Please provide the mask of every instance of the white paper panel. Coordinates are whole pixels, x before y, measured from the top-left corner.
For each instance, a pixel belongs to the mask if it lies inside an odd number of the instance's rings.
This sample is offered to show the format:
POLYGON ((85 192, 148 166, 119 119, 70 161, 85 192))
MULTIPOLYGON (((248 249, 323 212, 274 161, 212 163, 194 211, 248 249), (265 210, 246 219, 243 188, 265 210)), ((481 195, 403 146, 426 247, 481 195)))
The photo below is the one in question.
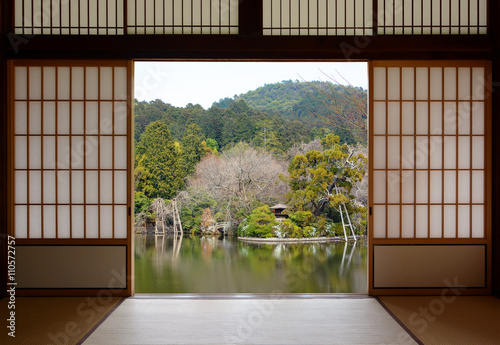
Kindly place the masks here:
POLYGON ((43 207, 43 229, 44 231, 43 238, 55 238, 56 236, 56 206, 52 205, 46 205, 44 206, 43 207))
POLYGON ((56 98, 56 68, 54 67, 44 67, 43 76, 43 95, 45 100, 55 100, 56 98))
POLYGON ((46 100, 43 104, 43 110, 44 114, 43 119, 43 132, 45 135, 50 134, 56 134, 56 106, 55 102, 46 102, 46 100))
POLYGON ((71 139, 72 148, 71 149, 71 159, 72 169, 84 169, 85 151, 85 146, 84 137, 82 136, 72 136, 71 139))
POLYGON ((484 137, 482 136, 473 136, 472 139, 472 168, 475 169, 484 169, 485 150, 484 149, 484 137))
POLYGON ((99 236, 99 207, 97 206, 86 206, 86 238, 98 238, 99 236))
MULTIPOLYGON (((17 101, 19 102, 15 102, 15 134, 27 134, 27 102, 21 102, 17 101)), ((385 125, 385 120, 384 123, 385 125)))
POLYGON ((86 178, 86 203, 89 204, 97 204, 99 201, 99 191, 98 186, 99 188, 98 172, 94 171, 87 171, 85 172, 86 178))
POLYGON ((128 228, 127 229, 128 217, 128 210, 127 206, 114 206, 114 238, 118 238, 123 239, 127 238, 128 228))
POLYGON ((70 229, 71 231, 70 212, 70 206, 64 205, 60 205, 58 206, 57 207, 58 231, 58 238, 70 238, 71 236, 70 229))
POLYGON ((32 205, 30 206, 29 207, 29 238, 41 238, 42 236, 42 231, 41 227, 42 223, 41 218, 41 206, 37 205, 32 205))
POLYGON ((413 171, 402 171, 402 179, 401 183, 402 193, 402 203, 414 203, 415 201, 414 189, 415 175, 413 171))
POLYGON ((471 98, 471 70, 470 68, 466 68, 462 67, 464 68, 458 68, 458 99, 461 100, 470 100, 471 98))
POLYGON ((27 93, 27 83, 28 79, 27 74, 27 67, 15 67, 15 99, 18 100, 25 100, 28 98, 27 93))
POLYGON ((442 72, 443 74, 442 68, 438 67, 433 67, 431 68, 430 69, 430 99, 433 100, 442 100, 443 98, 443 81, 442 72))
POLYGON ((75 204, 83 204, 84 202, 84 172, 82 171, 72 171, 71 174, 71 187, 72 185, 71 195, 72 203, 75 204))
POLYGON ((473 103, 472 104, 472 134, 476 135, 480 135, 485 134, 484 129, 485 118, 484 113, 485 106, 483 102, 475 102, 473 103))
POLYGON ((41 169, 41 137, 39 136, 31 136, 27 139, 29 139, 29 168, 32 169, 41 169))
POLYGON ((458 140, 458 150, 459 148, 458 155, 458 168, 461 169, 470 169, 470 163, 471 159, 470 154, 471 138, 468 136, 464 137, 459 135, 458 140))
POLYGON ((112 169, 113 167, 113 150, 112 137, 105 137, 101 136, 100 139, 100 143, 99 147, 100 151, 100 168, 103 169, 112 169))
POLYGON ((471 231, 470 214, 471 210, 469 205, 459 205, 458 208, 458 237, 461 238, 469 238, 470 236, 471 231))
POLYGON ((71 130, 73 135, 78 134, 84 134, 84 103, 75 101, 76 102, 72 102, 71 126, 71 130))
POLYGON ((458 133, 467 135, 470 134, 470 130, 471 112, 470 103, 468 102, 459 102, 458 105, 458 133))
POLYGON ((400 111, 400 103, 398 102, 389 102, 387 111, 388 120, 387 118, 388 124, 388 134, 400 134, 400 120, 401 116, 400 111))
POLYGON ((22 239, 27 238, 27 226, 28 228, 27 219, 28 219, 27 214, 27 206, 15 206, 15 237, 19 239, 22 239))
POLYGON ((71 156, 70 155, 71 150, 70 149, 70 141, 68 136, 59 136, 57 139, 57 149, 56 147, 57 153, 57 160, 56 165, 58 169, 69 169, 71 156))
POLYGON ((15 168, 18 169, 27 169, 27 137, 21 136, 22 137, 16 136, 15 139, 15 168))
POLYGON ((386 206, 378 205, 374 205, 373 208, 373 224, 374 238, 385 238, 386 236, 386 206))
POLYGON ((402 238, 413 238, 414 236, 414 206, 412 205, 403 205, 402 208, 402 220, 401 218, 402 235, 401 233, 402 238))
POLYGON ((386 207, 388 207, 387 233, 387 237, 390 238, 399 238, 400 236, 400 206, 390 205, 386 207))
POLYGON ((418 238, 427 238, 428 236, 428 225, 429 217, 428 213, 429 209, 429 206, 425 205, 416 205, 415 208, 416 208, 415 231, 415 237, 418 238))
POLYGON ((373 89, 374 100, 385 100, 386 98, 386 69, 382 67, 374 67, 376 68, 373 68, 374 91, 373 89))
POLYGON ((444 105, 444 133, 447 134, 453 135, 457 133, 457 110, 456 103, 454 102, 445 102, 444 105))
POLYGON ((114 134, 127 134, 127 103, 125 102, 115 102, 114 105, 114 134))
POLYGON ((56 175, 55 171, 44 171, 43 174, 43 203, 46 204, 55 204, 56 202, 56 175))
POLYGON ((85 223, 84 206, 73 206, 71 207, 72 217, 72 238, 83 238, 85 237, 84 228, 85 223))
POLYGON ((98 103, 96 102, 86 102, 86 115, 85 124, 86 128, 85 129, 87 134, 98 134, 99 132, 99 122, 98 117, 99 112, 98 103))
POLYGON ((72 67, 72 99, 75 100, 83 100, 84 98, 84 67, 72 67))
POLYGON ((430 151, 431 155, 430 160, 430 168, 433 169, 442 169, 443 167, 443 137, 439 136, 431 136, 430 139, 430 151))
POLYGON ((86 67, 86 83, 85 87, 86 91, 86 99, 89 100, 97 100, 99 95, 99 68, 97 67, 86 67))
POLYGON ((453 136, 445 136, 444 139, 444 168, 447 169, 456 169, 457 167, 456 157, 457 153, 456 151, 457 147, 457 137, 453 136))
POLYGON ((373 165, 374 169, 385 169, 386 167, 386 137, 374 136, 373 139, 374 146, 373 153, 373 165))
POLYGON ((430 105, 430 124, 429 133, 432 134, 436 135, 438 134, 442 134, 443 121, 442 108, 442 103, 440 102, 431 102, 430 105))
POLYGON ((70 134, 70 103, 68 102, 59 102, 57 105, 57 133, 60 134, 70 134))
POLYGON ((113 203, 113 172, 109 171, 101 171, 100 174, 100 203, 103 204, 109 204, 113 203))
POLYGON ((483 203, 485 202, 484 195, 485 188, 484 171, 472 171, 472 202, 475 203, 483 203))
POLYGON ((100 206, 100 232, 101 238, 112 238, 113 236, 113 206, 100 206))
POLYGON ((400 162, 401 158, 400 151, 400 136, 394 137, 389 136, 387 139, 388 150, 387 151, 388 157, 387 164, 388 169, 399 169, 400 167, 400 162))
POLYGON ((485 221, 484 220, 484 206, 480 205, 472 205, 472 218, 471 227, 472 231, 471 236, 473 238, 483 238, 484 236, 485 221))
POLYGON ((400 203, 400 189, 401 183, 400 172, 398 171, 388 171, 387 174, 388 177, 387 182, 387 202, 390 203, 400 203))
POLYGON ((29 202, 32 204, 41 204, 41 187, 42 189, 41 172, 39 171, 29 171, 29 202))
POLYGON ((57 174, 57 194, 58 198, 57 200, 59 204, 69 204, 70 200, 70 184, 69 177, 70 173, 67 171, 58 171, 57 174))
POLYGON ((484 100, 485 98, 485 69, 482 67, 474 67, 472 70, 472 81, 473 89, 472 93, 474 101, 475 100, 484 100))
POLYGON ((374 109, 373 110, 373 134, 379 134, 383 135, 386 134, 386 103, 384 102, 374 102, 373 105, 374 109))
POLYGON ((428 122, 429 124, 428 111, 428 104, 427 102, 423 103, 419 101, 416 105, 416 134, 426 135, 429 134, 429 129, 428 122))
POLYGON ((429 91, 428 68, 418 67, 420 68, 416 68, 416 99, 419 100, 427 100, 429 96, 429 91))
POLYGON ((416 139, 416 156, 415 160, 416 168, 419 169, 428 169, 429 161, 429 138, 426 136, 417 136, 416 139))
POLYGON ((115 197, 114 203, 119 204, 127 204, 127 189, 128 191, 127 182, 127 172, 125 171, 115 171, 114 174, 114 199, 115 197))
POLYGON ((99 165, 99 138, 96 136, 88 136, 87 135, 85 145, 86 143, 85 159, 86 169, 97 169, 99 165))
POLYGON ((100 70, 100 99, 103 100, 112 100, 113 98, 113 68, 111 67, 101 67, 100 70))
POLYGON ((114 168, 117 169, 127 169, 127 163, 128 159, 127 152, 127 138, 124 136, 115 136, 114 139, 115 144, 114 147, 115 154, 114 155, 114 168))
POLYGON ((430 182, 429 180, 430 186, 430 203, 441 203, 443 202, 442 195, 443 190, 442 171, 430 171, 429 174, 430 182))
POLYGON ((100 133, 103 134, 113 134, 113 103, 111 102, 101 102, 100 105, 100 133))
POLYGON ((444 203, 456 203, 457 201, 457 188, 456 184, 457 180, 457 175, 455 171, 444 171, 444 177, 443 175, 444 183, 444 203))
POLYGON ((401 138, 402 142, 402 150, 401 154, 402 166, 403 169, 413 169, 414 167, 415 155, 415 150, 414 146, 415 144, 415 140, 413 136, 407 137, 409 136, 404 136, 401 138))
POLYGON ((16 171, 15 174, 15 193, 14 200, 16 204, 25 204, 28 202, 28 198, 27 193, 28 193, 27 188, 28 185, 27 178, 28 175, 26 171, 16 171))
POLYGON ((41 102, 29 102, 29 133, 33 135, 40 135, 41 133, 42 116, 41 111, 41 102))
POLYGON ((414 134, 414 128, 415 126, 414 121, 414 117, 415 107, 413 102, 402 102, 402 134, 414 134))
POLYGON ((471 190, 470 181, 470 171, 459 171, 458 174, 458 202, 461 203, 470 203, 471 198, 470 197, 470 188, 471 190))
POLYGON ((416 203, 423 204, 429 203, 428 188, 428 183, 429 183, 428 179, 429 179, 427 171, 417 171, 416 174, 416 203))
POLYGON ((46 169, 55 169, 56 167, 56 140, 55 136, 44 136, 43 139, 43 168, 46 169))
POLYGON ((429 218, 430 224, 429 228, 430 232, 429 237, 432 238, 441 238, 442 234, 442 206, 440 205, 430 205, 429 208, 429 218))
POLYGON ((414 68, 411 68, 405 67, 401 69, 402 79, 401 88, 402 86, 402 99, 405 100, 413 100, 415 96, 415 92, 414 88, 415 80, 414 74, 415 72, 414 68))
POLYGON ((456 99, 457 91, 457 82, 456 77, 457 69, 455 68, 447 67, 445 68, 444 69, 444 99, 447 100, 454 100, 456 99))
POLYGON ((388 82, 387 91, 388 92, 387 97, 388 100, 399 100, 400 98, 400 69, 398 68, 389 67, 388 69, 387 67, 387 78, 388 82))
POLYGON ((59 100, 69 100, 70 98, 70 68, 68 67, 58 67, 57 70, 57 96, 59 100))

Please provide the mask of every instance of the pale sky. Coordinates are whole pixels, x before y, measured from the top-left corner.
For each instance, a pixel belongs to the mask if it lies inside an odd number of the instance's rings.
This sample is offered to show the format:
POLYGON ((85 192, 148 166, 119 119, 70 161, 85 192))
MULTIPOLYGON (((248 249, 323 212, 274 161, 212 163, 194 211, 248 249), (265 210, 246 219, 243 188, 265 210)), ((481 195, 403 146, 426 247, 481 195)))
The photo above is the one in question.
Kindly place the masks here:
POLYGON ((184 107, 187 103, 199 104, 206 109, 221 98, 230 97, 255 89, 261 86, 286 80, 325 81, 329 80, 328 76, 333 76, 341 83, 345 83, 337 72, 353 85, 367 89, 368 85, 367 64, 362 62, 218 62, 135 62, 135 97, 138 101, 160 99, 175 106, 184 107))

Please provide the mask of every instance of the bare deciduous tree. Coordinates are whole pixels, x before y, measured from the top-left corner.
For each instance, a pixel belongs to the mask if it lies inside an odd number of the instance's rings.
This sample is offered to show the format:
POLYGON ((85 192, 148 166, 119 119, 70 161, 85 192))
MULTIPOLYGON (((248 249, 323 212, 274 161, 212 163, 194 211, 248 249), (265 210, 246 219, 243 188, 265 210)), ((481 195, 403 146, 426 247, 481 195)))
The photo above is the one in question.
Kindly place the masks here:
POLYGON ((221 207, 221 203, 229 203, 227 207, 238 211, 250 212, 256 201, 269 204, 282 201, 282 196, 288 191, 288 186, 278 178, 280 174, 286 174, 286 168, 269 153, 252 147, 247 144, 241 143, 231 149, 222 153, 220 157, 214 156, 205 157, 197 166, 195 177, 189 181, 189 187, 204 189, 221 207))

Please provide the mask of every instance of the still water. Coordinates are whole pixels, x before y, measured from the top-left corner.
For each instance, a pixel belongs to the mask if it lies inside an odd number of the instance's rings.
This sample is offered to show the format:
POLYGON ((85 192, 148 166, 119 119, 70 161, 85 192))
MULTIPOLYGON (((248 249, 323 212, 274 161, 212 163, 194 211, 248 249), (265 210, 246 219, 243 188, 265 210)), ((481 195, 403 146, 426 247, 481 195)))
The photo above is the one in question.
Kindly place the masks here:
POLYGON ((135 292, 140 293, 366 293, 367 281, 367 256, 366 244, 360 241, 356 244, 335 243, 315 244, 294 244, 260 245, 245 243, 230 238, 220 239, 213 237, 178 237, 135 234, 135 292))

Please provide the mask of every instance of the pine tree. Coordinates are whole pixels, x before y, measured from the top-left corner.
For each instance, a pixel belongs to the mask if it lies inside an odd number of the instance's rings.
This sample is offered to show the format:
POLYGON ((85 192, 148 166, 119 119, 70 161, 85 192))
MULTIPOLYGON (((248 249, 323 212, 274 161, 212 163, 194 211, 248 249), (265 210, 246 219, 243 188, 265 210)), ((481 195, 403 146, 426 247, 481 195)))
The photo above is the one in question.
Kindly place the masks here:
POLYGON ((195 169, 196 165, 206 153, 203 143, 203 136, 199 127, 195 124, 190 124, 187 128, 183 139, 182 140, 182 146, 183 152, 182 156, 183 162, 183 167, 186 174, 187 175, 191 174, 195 169))

